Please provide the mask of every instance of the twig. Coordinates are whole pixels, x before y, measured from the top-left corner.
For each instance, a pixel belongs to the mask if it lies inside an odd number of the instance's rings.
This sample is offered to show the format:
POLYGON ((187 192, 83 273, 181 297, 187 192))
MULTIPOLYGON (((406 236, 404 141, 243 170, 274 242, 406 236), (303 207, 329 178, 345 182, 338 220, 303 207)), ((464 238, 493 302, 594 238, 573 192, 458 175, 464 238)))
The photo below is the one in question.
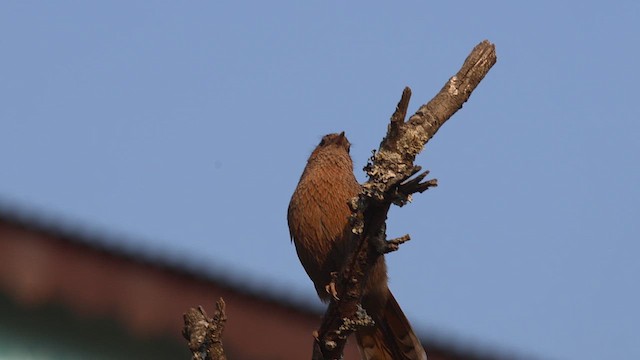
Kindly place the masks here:
POLYGON ((191 308, 183 315, 184 321, 183 335, 188 341, 189 348, 192 353, 192 360, 226 360, 226 356, 223 348, 222 337, 226 320, 225 305, 224 299, 220 298, 216 304, 217 309, 212 319, 208 318, 204 309, 200 305, 197 309, 191 308))
POLYGON ((347 325, 357 323, 360 306, 363 278, 378 257, 389 248, 389 242, 385 241, 386 217, 392 202, 402 206, 409 201, 411 194, 423 191, 438 184, 435 179, 422 182, 428 172, 419 175, 413 179, 408 179, 420 171, 420 167, 414 165, 415 157, 448 119, 466 102, 473 91, 495 63, 497 59, 494 45, 485 40, 475 47, 465 61, 459 72, 450 79, 433 99, 419 108, 417 112, 405 122, 411 91, 407 86, 404 91, 389 124, 387 134, 381 143, 379 150, 375 152, 370 163, 364 168, 370 178, 363 186, 360 195, 351 202, 352 212, 351 222, 353 242, 360 244, 336 279, 337 296, 332 299, 325 314, 314 345, 313 360, 341 359, 347 336, 354 332, 356 327, 347 325))

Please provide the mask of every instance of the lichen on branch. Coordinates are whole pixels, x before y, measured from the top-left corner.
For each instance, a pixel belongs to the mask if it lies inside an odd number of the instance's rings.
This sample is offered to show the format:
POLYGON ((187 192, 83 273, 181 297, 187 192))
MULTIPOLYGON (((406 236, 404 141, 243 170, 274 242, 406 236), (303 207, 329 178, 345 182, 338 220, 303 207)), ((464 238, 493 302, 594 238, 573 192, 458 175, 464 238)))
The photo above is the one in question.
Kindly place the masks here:
POLYGON ((405 123, 411 92, 406 86, 388 126, 387 134, 364 169, 369 177, 368 181, 363 185, 360 195, 350 202, 352 213, 350 224, 352 228, 351 234, 353 242, 359 245, 335 279, 337 295, 330 303, 325 315, 314 344, 313 359, 341 359, 348 332, 356 331, 354 327, 345 327, 344 323, 355 324, 358 320, 364 278, 377 258, 390 249, 396 250, 399 245, 409 239, 408 235, 400 240, 385 241, 386 219, 391 204, 403 205, 411 200, 411 195, 437 185, 436 179, 423 181, 428 172, 424 172, 410 179, 422 169, 414 164, 415 158, 440 128, 469 98, 473 91, 497 61, 494 45, 485 40, 476 46, 471 52, 456 75, 452 76, 433 99, 423 105, 405 123))

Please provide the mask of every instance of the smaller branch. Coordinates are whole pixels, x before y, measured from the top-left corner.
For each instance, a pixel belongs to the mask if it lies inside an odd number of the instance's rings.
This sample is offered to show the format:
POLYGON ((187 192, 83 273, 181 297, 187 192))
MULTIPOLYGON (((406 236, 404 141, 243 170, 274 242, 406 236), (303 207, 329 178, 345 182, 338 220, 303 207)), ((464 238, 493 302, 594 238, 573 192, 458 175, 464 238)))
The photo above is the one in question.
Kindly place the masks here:
POLYGON ((420 182, 430 171, 426 171, 414 179, 409 180, 405 182, 400 185, 398 190, 405 195, 408 196, 417 192, 421 193, 425 191, 431 187, 436 187, 438 184, 437 179, 430 179, 424 182, 420 182))
POLYGON ((409 234, 406 234, 401 237, 387 240, 386 229, 386 223, 383 223, 376 234, 371 236, 369 240, 370 244, 375 251, 374 252, 377 256, 381 256, 388 253, 396 251, 399 249, 400 245, 412 239, 409 234))
POLYGON ((437 179, 432 179, 422 182, 429 173, 429 169, 412 179, 408 179, 422 168, 419 166, 415 166, 411 173, 408 176, 406 180, 399 184, 396 190, 393 194, 392 202, 396 205, 401 207, 412 201, 412 194, 421 193, 432 187, 436 187, 438 184, 437 179))
POLYGON ((189 349, 192 353, 192 360, 226 360, 222 340, 225 323, 227 319, 225 311, 225 302, 221 297, 216 304, 217 309, 213 317, 209 319, 203 307, 199 306, 198 309, 190 308, 183 316, 184 322, 183 335, 188 342, 189 349))
POLYGON ((405 87, 401 96, 401 98, 397 105, 396 109, 392 115, 391 119, 390 128, 395 130, 399 129, 404 122, 408 109, 409 103, 411 96, 411 90, 409 87, 405 87))
POLYGON ((384 253, 387 253, 392 252, 398 250, 400 245, 410 240, 411 239, 409 234, 405 234, 404 236, 386 241, 386 247, 384 253))

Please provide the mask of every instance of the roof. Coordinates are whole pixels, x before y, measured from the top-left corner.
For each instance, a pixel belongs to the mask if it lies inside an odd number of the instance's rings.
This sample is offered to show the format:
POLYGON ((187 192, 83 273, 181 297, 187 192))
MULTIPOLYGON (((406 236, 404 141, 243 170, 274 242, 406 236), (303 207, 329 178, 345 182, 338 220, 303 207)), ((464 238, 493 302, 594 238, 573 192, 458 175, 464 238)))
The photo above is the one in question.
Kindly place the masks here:
MULTIPOLYGON (((322 310, 304 298, 292 296, 290 292, 259 285, 250 279, 239 279, 220 269, 213 269, 195 260, 178 259, 155 255, 142 248, 123 245, 122 236, 84 228, 61 219, 27 210, 15 205, 0 201, 0 236, 3 225, 19 232, 37 234, 38 244, 49 244, 55 248, 65 249, 57 259, 63 259, 57 267, 64 267, 69 258, 78 259, 82 257, 92 258, 83 266, 107 269, 93 271, 89 281, 78 278, 77 268, 64 272, 52 279, 47 279, 46 284, 56 284, 60 289, 41 290, 34 286, 35 295, 13 287, 22 280, 13 278, 2 282, 2 272, 25 272, 25 270, 8 270, 0 264, 0 292, 5 291, 24 302, 61 302, 75 312, 114 316, 135 333, 156 334, 179 333, 182 314, 191 306, 200 305, 204 300, 213 305, 214 297, 223 294, 230 308, 241 307, 243 311, 230 316, 225 341, 233 334, 247 337, 246 324, 250 322, 252 328, 257 327, 255 318, 265 319, 264 313, 275 316, 287 316, 301 324, 295 333, 302 332, 301 343, 309 342, 300 351, 307 356, 306 351, 310 349, 310 330, 318 326, 322 310), (133 299, 142 298, 139 288, 147 288, 147 292, 166 301, 149 301, 137 305, 129 298, 125 300, 114 298, 122 295, 123 291, 99 290, 97 286, 114 289, 130 278, 135 271, 145 273, 128 289, 138 293, 133 299), (144 310, 156 302, 167 306, 144 315, 144 310), (116 280, 109 280, 124 268, 130 269, 116 280), (170 315, 160 327, 158 313, 170 315), (240 318, 257 309, 262 311, 246 317, 244 324, 240 318), (66 297, 59 292, 76 294, 66 297)), ((468 346, 430 334, 425 343, 430 359, 511 359, 522 357, 468 346)), ((282 322, 275 319, 271 322, 266 318, 262 333, 271 331, 282 322)), ((55 270, 47 269, 38 276, 48 276, 55 270)), ((243 348, 240 341, 235 348, 243 348)), ((15 262, 16 267, 23 262, 15 262)))

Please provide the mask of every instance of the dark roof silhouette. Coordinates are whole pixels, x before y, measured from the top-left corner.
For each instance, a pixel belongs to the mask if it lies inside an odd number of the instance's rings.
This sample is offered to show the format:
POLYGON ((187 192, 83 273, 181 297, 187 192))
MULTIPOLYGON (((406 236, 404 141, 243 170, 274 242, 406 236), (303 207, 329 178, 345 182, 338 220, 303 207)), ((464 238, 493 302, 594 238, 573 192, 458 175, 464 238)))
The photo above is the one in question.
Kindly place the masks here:
MULTIPOLYGON (((319 324, 322 311, 304 299, 294 297, 284 289, 271 290, 265 286, 251 286, 252 282, 230 276, 226 273, 187 259, 174 259, 150 255, 145 249, 123 246, 122 237, 100 234, 67 224, 63 221, 24 210, 0 201, 0 298, 18 309, 41 308, 55 304, 74 316, 105 319, 109 318, 134 338, 145 339, 156 337, 162 345, 172 341, 187 350, 186 343, 180 336, 182 325, 182 315, 188 308, 202 305, 211 310, 217 297, 225 297, 229 319, 225 336, 225 345, 230 359, 296 359, 309 357, 312 343, 311 333, 319 324), (280 341, 287 343, 285 349, 280 341)), ((440 339, 431 335, 424 343, 430 360, 447 359, 513 359, 522 357, 472 348, 440 339)), ((359 358, 353 342, 345 351, 345 358, 359 358)), ((175 354, 164 351, 168 358, 175 358, 175 354)))

